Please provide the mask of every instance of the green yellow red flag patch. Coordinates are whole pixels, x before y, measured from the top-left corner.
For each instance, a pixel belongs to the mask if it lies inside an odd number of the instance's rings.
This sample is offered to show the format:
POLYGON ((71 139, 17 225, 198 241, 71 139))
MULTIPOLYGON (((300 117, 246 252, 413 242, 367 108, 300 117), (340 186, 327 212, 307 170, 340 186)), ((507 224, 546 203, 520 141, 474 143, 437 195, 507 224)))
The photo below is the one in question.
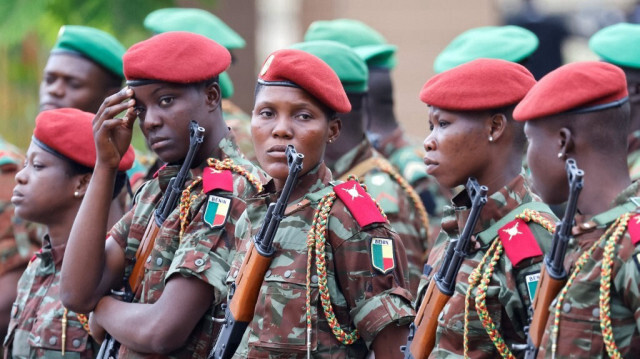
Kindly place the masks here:
POLYGON ((395 265, 393 245, 393 241, 388 238, 372 238, 371 243, 371 258, 372 266, 377 270, 384 274, 388 273, 394 269, 395 265))
POLYGON ((203 219, 205 223, 209 224, 211 228, 218 228, 223 226, 226 222, 228 215, 230 207, 231 199, 219 196, 213 195, 209 195, 206 209, 204 213, 203 219))

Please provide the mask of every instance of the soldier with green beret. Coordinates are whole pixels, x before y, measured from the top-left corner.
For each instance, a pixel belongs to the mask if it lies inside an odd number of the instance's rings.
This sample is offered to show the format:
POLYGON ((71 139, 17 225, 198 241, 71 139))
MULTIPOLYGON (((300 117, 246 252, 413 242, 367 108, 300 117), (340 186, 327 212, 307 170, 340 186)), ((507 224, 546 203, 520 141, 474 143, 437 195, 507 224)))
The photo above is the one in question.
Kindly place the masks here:
POLYGON ((628 88, 631 113, 631 120, 627 158, 630 175, 632 180, 640 179, 640 24, 620 23, 602 29, 594 34, 589 41, 589 46, 602 60, 618 66, 624 71, 626 78, 628 88))
POLYGON ((427 241, 428 219, 426 211, 419 196, 407 181, 398 172, 372 145, 365 133, 365 116, 364 107, 368 90, 368 69, 363 60, 350 48, 342 43, 326 40, 315 40, 292 45, 291 48, 302 50, 311 53, 326 62, 336 73, 342 84, 352 106, 351 113, 337 115, 342 121, 341 135, 334 141, 328 144, 325 153, 325 161, 335 178, 345 181, 350 175, 354 175, 365 184, 372 197, 377 200, 394 230, 398 233, 405 247, 408 260, 412 295, 416 293, 423 267, 423 257, 427 249, 427 241))
MULTIPOLYGON (((169 31, 186 31, 196 33, 210 38, 226 48, 230 51, 244 48, 247 44, 242 37, 219 18, 213 14, 205 10, 193 8, 163 8, 149 13, 144 20, 144 27, 157 34, 169 31)), ((225 121, 235 135, 235 139, 243 154, 255 163, 255 155, 250 133, 250 116, 241 109, 230 100, 234 93, 233 83, 227 71, 219 75, 219 82, 222 94, 222 108, 225 121)))

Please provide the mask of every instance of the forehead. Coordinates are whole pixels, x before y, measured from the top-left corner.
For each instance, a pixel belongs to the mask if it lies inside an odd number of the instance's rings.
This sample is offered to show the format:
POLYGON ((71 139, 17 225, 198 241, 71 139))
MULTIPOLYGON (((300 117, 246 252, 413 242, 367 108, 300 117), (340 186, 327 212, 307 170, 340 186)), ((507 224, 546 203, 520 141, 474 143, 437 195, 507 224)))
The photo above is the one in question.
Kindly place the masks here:
POLYGON ((44 69, 44 74, 51 73, 72 77, 85 77, 94 76, 98 72, 102 69, 96 64, 89 60, 78 55, 74 55, 65 53, 55 53, 50 55, 44 69))
POLYGON ((321 111, 325 108, 312 96, 309 93, 302 89, 294 87, 282 86, 268 86, 262 85, 256 96, 255 103, 257 105, 268 103, 272 105, 287 106, 300 106, 302 105, 314 107, 321 111))
POLYGON ((134 97, 138 99, 142 99, 154 96, 159 94, 163 94, 167 91, 176 92, 187 92, 190 90, 194 90, 195 93, 196 86, 183 85, 165 82, 153 82, 143 85, 135 86, 131 86, 134 92, 134 97))

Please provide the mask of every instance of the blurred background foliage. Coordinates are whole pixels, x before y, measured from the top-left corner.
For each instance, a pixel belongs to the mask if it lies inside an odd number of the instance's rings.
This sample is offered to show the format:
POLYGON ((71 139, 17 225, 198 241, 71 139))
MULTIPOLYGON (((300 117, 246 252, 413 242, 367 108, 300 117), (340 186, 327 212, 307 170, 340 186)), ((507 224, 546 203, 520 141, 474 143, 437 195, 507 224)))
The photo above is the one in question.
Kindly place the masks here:
MULTIPOLYGON (((43 69, 50 49, 55 42, 60 27, 67 24, 91 26, 109 32, 119 39, 126 48, 151 35, 142 25, 144 17, 153 10, 166 7, 198 7, 210 10, 215 10, 216 0, 194 0, 188 1, 170 0, 0 0, 0 136, 24 150, 28 147, 38 109, 38 91, 43 69)), ((145 149, 144 141, 138 128, 134 137, 134 146, 139 149, 145 149)))

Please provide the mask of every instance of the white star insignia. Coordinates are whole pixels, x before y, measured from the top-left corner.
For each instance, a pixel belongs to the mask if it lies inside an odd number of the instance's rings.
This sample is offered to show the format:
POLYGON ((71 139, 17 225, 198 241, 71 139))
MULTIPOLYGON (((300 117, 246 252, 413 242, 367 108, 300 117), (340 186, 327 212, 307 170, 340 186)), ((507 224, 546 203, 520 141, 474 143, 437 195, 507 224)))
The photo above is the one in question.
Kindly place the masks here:
POLYGON ((344 190, 350 195, 352 200, 353 200, 358 197, 362 197, 357 190, 356 185, 355 183, 352 188, 348 189, 344 188, 341 188, 344 190))
POLYGON ((518 231, 518 228, 519 222, 516 222, 514 226, 510 228, 506 229, 503 229, 503 231, 507 233, 509 236, 509 242, 512 238, 512 237, 518 234, 522 234, 522 232, 518 231))
POLYGON ((640 215, 636 215, 638 216, 634 216, 636 217, 634 218, 636 222, 636 224, 640 224, 640 215))
POLYGON ((220 173, 223 172, 214 168, 210 168, 212 174, 220 173))

